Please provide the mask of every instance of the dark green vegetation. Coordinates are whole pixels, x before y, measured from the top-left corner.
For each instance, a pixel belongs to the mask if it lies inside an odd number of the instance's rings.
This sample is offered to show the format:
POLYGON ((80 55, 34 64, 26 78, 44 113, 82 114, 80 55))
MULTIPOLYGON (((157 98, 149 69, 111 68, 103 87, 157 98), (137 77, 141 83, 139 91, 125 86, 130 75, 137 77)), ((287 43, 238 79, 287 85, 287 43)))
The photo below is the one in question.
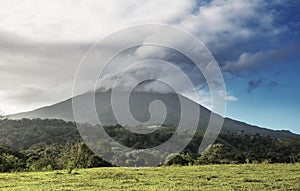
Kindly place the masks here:
MULTIPOLYGON (((57 169, 67 169, 71 173, 74 168, 84 168, 112 166, 94 154, 90 150, 82 141, 77 130, 76 125, 72 122, 67 122, 60 120, 45 120, 37 119, 31 120, 27 119, 17 120, 8 120, 6 119, 1 121, 0 130, 0 167, 0 172, 29 171, 35 171, 57 169)), ((193 139, 183 152, 179 154, 172 154, 166 158, 165 165, 192 165, 205 164, 254 163, 291 163, 300 162, 300 137, 293 137, 280 139, 269 136, 262 136, 258 134, 248 134, 242 131, 233 133, 221 133, 218 138, 215 144, 200 155, 198 149, 203 136, 203 132, 197 132, 193 139)), ((122 144, 136 148, 146 148, 154 146, 163 142, 169 138, 176 129, 173 127, 162 127, 160 130, 148 135, 143 135, 131 134, 120 126, 106 127, 106 131, 116 140, 122 144)), ((120 160, 125 162, 123 165, 129 165, 136 160, 133 155, 124 154, 120 160)), ((147 161, 141 161, 140 165, 147 165, 147 161)), ((85 125, 89 128, 93 128, 93 126, 85 125)))
POLYGON ((65 170, 59 171, 33 172, 0 173, 0 190, 14 191, 15 190, 27 191, 36 190, 80 190, 84 191, 89 190, 206 190, 245 190, 249 191, 266 190, 300 190, 300 164, 253 164, 231 165, 208 165, 180 167, 177 166, 171 167, 135 168, 100 168, 75 170, 72 174, 68 174, 65 170))

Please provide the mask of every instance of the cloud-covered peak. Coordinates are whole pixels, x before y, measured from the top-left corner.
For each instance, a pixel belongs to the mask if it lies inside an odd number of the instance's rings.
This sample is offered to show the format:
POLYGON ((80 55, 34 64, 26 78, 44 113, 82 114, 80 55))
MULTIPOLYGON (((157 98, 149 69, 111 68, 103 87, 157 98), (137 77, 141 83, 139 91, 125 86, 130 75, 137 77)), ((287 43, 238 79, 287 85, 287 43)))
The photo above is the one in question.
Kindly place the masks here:
MULTIPOLYGON (((141 1, 137 0, 123 1, 119 0, 103 1, 92 0, 88 1, 62 1, 58 0, 48 1, 27 0, 23 1, 15 0, 5 0, 0 2, 0 109, 7 113, 18 112, 57 102, 72 96, 72 87, 74 75, 78 65, 88 49, 98 40, 123 28, 134 25, 148 23, 156 23, 169 24, 180 28, 194 35, 205 43, 223 70, 228 89, 226 100, 242 102, 241 96, 257 87, 278 87, 282 84, 295 84, 297 79, 290 74, 298 70, 300 35, 300 18, 299 13, 300 5, 299 1, 243 0, 211 0, 207 1, 189 0, 157 0, 141 1), (282 75, 275 76, 276 72, 282 75)), ((157 58, 169 58, 190 74, 195 81, 201 79, 193 70, 182 57, 174 55, 174 52, 148 48, 140 47, 133 54, 123 58, 129 62, 131 57, 150 58, 152 54, 157 58)), ((140 73, 131 73, 124 82, 133 81, 139 78, 139 75, 148 75, 152 72, 150 68, 139 68, 140 73)), ((177 78, 170 72, 162 70, 155 73, 166 78, 177 78)), ((112 73, 104 78, 103 83, 108 83, 118 73, 112 73)), ((203 97, 202 102, 207 102, 209 95, 205 92, 199 92, 203 97)), ((115 47, 111 44, 106 46, 106 51, 112 51, 115 47)), ((151 85, 147 83, 147 89, 154 89, 151 85)), ((84 80, 89 80, 88 72, 84 80)), ((129 36, 128 38, 136 38, 136 36, 129 36)), ((294 95, 299 95, 293 91, 294 95)))

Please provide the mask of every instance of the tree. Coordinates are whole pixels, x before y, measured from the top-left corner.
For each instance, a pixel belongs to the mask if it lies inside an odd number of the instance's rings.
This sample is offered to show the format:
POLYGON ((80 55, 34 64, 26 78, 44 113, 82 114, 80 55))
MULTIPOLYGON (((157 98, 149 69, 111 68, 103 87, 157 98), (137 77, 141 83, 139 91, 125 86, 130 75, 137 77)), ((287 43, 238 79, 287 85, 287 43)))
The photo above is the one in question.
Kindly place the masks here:
POLYGON ((4 146, 0 146, 0 172, 4 172, 19 171, 25 168, 24 156, 20 153, 9 148, 4 146))
POLYGON ((33 171, 40 170, 62 169, 62 166, 59 161, 60 156, 63 149, 62 146, 56 144, 50 145, 40 144, 39 144, 32 146, 30 149, 25 152, 27 157, 26 164, 28 169, 33 171))
POLYGON ((300 139, 299 137, 296 137, 292 138, 288 138, 282 141, 282 148, 288 155, 290 161, 288 162, 300 162, 299 160, 300 150, 300 139))
POLYGON ((200 164, 218 164, 237 163, 244 162, 245 160, 243 156, 239 153, 231 149, 227 146, 226 145, 217 143, 212 145, 205 150, 197 160, 197 163, 200 164))
POLYGON ((189 164, 192 161, 189 161, 187 157, 183 154, 182 154, 175 153, 171 154, 167 156, 165 161, 164 164, 169 166, 172 165, 181 165, 185 166, 189 164))
POLYGON ((73 145, 70 146, 72 147, 67 147, 63 154, 62 153, 61 161, 63 165, 64 169, 65 168, 71 165, 74 168, 87 168, 98 167, 111 166, 109 163, 103 160, 92 152, 84 142, 80 142, 73 145))

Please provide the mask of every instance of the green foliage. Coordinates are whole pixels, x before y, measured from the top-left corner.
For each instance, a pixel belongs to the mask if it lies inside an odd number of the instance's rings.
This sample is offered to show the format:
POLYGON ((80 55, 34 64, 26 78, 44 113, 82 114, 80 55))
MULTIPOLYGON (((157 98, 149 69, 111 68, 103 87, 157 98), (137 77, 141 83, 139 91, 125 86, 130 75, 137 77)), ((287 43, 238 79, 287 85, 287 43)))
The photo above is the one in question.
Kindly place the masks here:
POLYGON ((17 157, 13 155, 2 153, 4 154, 0 155, 0 172, 6 172, 17 171, 21 169, 24 165, 23 161, 17 157))
POLYGON ((225 145, 221 144, 217 143, 219 144, 214 144, 207 148, 205 152, 202 153, 200 157, 197 158, 196 163, 199 164, 220 164, 239 163, 243 163, 245 160, 243 156, 242 156, 237 152, 225 145))
POLYGON ((17 151, 15 151, 5 146, 0 146, 0 172, 6 172, 19 171, 25 168, 24 155, 23 155, 17 151))
POLYGON ((68 174, 71 174, 75 167, 75 165, 73 161, 70 161, 67 166, 67 170, 68 174))
POLYGON ((111 166, 110 164, 103 160, 92 152, 87 146, 84 142, 79 142, 68 147, 63 151, 62 156, 60 159, 61 163, 64 168, 69 168, 71 165, 73 169, 76 168, 83 168, 100 167, 111 166))
POLYGON ((56 144, 50 145, 40 144, 36 144, 38 145, 34 145, 24 152, 26 156, 26 164, 28 169, 34 171, 42 170, 57 169, 61 169, 62 167, 59 160, 61 156, 61 154, 63 150, 63 146, 61 145, 56 144))
POLYGON ((2 124, 0 124, 0 144, 5 145, 17 150, 28 149, 32 146, 38 144, 43 144, 47 145, 56 144, 64 144, 71 141, 78 141, 81 139, 76 127, 75 123, 71 122, 66 122, 62 120, 52 119, 47 119, 43 120, 39 119, 6 120, 8 119, 2 121, 2 124))
POLYGON ((189 161, 194 159, 190 158, 187 158, 184 154, 180 154, 176 153, 175 154, 171 154, 167 156, 165 161, 164 165, 169 165, 167 166, 173 165, 177 165, 186 166, 191 162, 189 161))
POLYGON ((125 160, 125 166, 129 166, 130 167, 134 166, 138 167, 143 166, 151 166, 151 163, 157 160, 155 156, 153 154, 145 152, 141 150, 135 150, 137 151, 133 151, 126 153, 125 154, 126 159, 125 160))
MULTIPOLYGON (((0 143, 7 146, 0 146, 0 172, 23 171, 42 171, 64 169, 71 173, 76 168, 106 167, 111 165, 93 153, 81 139, 75 124, 71 122, 65 122, 61 120, 21 119, 23 120, 14 120, 2 119, 0 126, 0 143)), ((262 136, 258 134, 248 134, 244 132, 238 133, 221 133, 215 143, 203 153, 199 154, 198 150, 203 137, 203 132, 198 131, 189 144, 182 153, 168 155, 163 165, 178 165, 182 166, 206 164, 251 163, 295 163, 300 162, 300 137, 293 137, 285 139, 275 139, 270 136, 262 136)), ((151 148, 164 142, 170 138, 177 129, 174 127, 162 127, 158 130, 150 134, 145 135, 135 134, 128 131, 120 125, 104 127, 109 135, 116 141, 126 146, 135 148, 135 151, 127 152, 119 151, 119 158, 113 158, 113 161, 124 166, 149 166, 157 161, 157 153, 151 153, 143 152, 143 148, 151 148), (145 157, 138 157, 143 154, 145 157)), ((103 139, 90 147, 109 158, 113 156, 112 149, 108 141, 103 139)), ((96 134, 98 127, 86 124, 82 124, 84 128, 91 128, 95 130, 91 135, 96 134)), ((184 130, 179 132, 184 138, 189 136, 189 130, 184 130)))

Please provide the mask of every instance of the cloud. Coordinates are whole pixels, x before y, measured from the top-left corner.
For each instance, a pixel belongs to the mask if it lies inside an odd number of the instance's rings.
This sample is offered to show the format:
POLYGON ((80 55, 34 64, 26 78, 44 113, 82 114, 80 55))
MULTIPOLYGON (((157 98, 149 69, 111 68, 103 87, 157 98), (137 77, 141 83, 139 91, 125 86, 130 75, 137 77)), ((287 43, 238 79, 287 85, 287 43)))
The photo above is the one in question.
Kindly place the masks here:
MULTIPOLYGON (((275 63, 280 63, 292 58, 299 49, 295 48, 277 48, 284 34, 298 36, 290 32, 291 27, 295 27, 294 23, 276 25, 279 16, 284 15, 284 10, 272 11, 274 7, 284 5, 285 1, 241 0, 215 0, 199 2, 195 0, 169 0, 164 1, 158 0, 145 1, 133 0, 124 2, 119 0, 103 1, 92 0, 87 2, 75 1, 63 1, 55 0, 46 2, 34 1, 2 0, 0 4, 0 106, 7 112, 13 112, 22 111, 38 107, 42 104, 51 104, 70 97, 72 93, 72 87, 74 75, 83 55, 95 41, 122 28, 138 24, 149 23, 163 23, 177 26, 195 35, 206 44, 222 67, 224 71, 236 74, 242 71, 257 70, 263 66, 267 67, 275 63), (32 105, 25 108, 27 95, 36 95, 38 90, 42 91, 40 98, 31 100, 32 105), (9 110, 15 104, 18 105, 9 110), (9 88, 9 98, 7 93, 9 88)), ((166 58, 170 57, 169 61, 175 62, 196 82, 202 82, 203 78, 182 56, 178 56, 173 52, 141 47, 136 50, 135 54, 121 56, 118 61, 130 65, 130 61, 134 58, 147 58, 154 54, 159 58, 166 58)), ((103 82, 108 83, 117 73, 117 66, 107 71, 107 75, 103 82)), ((157 75, 176 80, 176 75, 168 71, 160 72, 156 71, 157 75)), ((110 52, 114 50, 114 43, 105 46, 104 51, 110 52)), ((151 71, 147 68, 141 68, 143 75, 150 75, 151 71)), ((90 81, 89 69, 82 80, 90 81)), ((134 73, 130 80, 139 79, 139 73, 134 73)), ((235 101, 234 95, 230 95, 225 99, 235 101)), ((128 36, 128 40, 138 38, 138 35, 128 36)), ((288 37, 284 37, 287 42, 291 41, 288 37)), ((148 89, 154 88, 147 84, 148 89)), ((276 84, 270 82, 270 87, 276 84)), ((186 42, 180 42, 184 46, 186 42)), ((197 85, 201 88, 201 83, 197 85)))
MULTIPOLYGON (((119 59, 125 58, 121 56, 121 58, 116 58, 107 66, 103 72, 105 74, 97 81, 97 88, 101 91, 106 91, 113 88, 116 88, 121 91, 125 91, 129 90, 133 87, 138 86, 138 91, 153 91, 157 92, 166 93, 174 92, 173 88, 177 88, 178 93, 182 93, 187 91, 190 86, 187 85, 185 78, 188 78, 192 83, 195 82, 194 86, 199 90, 203 89, 206 83, 205 79, 200 72, 194 71, 195 72, 187 71, 184 67, 194 63, 186 62, 173 62, 163 61, 152 59, 145 59, 142 63, 134 64, 136 60, 130 59, 127 59, 134 62, 130 64, 125 63, 123 69, 120 65, 119 59), (148 81, 146 83, 142 83, 145 79, 148 81), (177 69, 171 65, 177 65, 177 69), (113 71, 109 68, 116 68, 113 71), (195 78, 197 74, 197 81, 195 78)), ((133 56, 136 55, 134 50, 133 56)), ((175 58, 179 58, 178 54, 175 58)))
POLYGON ((232 102, 237 101, 238 101, 238 98, 234 96, 230 95, 227 95, 225 99, 228 101, 234 101, 232 102))
POLYGON ((25 39, 19 40, 20 38, 11 34, 6 34, 0 33, 0 108, 7 113, 16 112, 35 108, 41 105, 46 105, 60 101, 72 96, 72 83, 76 69, 82 57, 88 48, 87 44, 69 43, 39 43, 30 41, 25 39), (39 91, 44 91, 43 96, 38 96, 39 91))
POLYGON ((23 88, 18 90, 18 92, 13 91, 11 90, 7 90, 4 95, 4 97, 8 99, 8 100, 12 100, 18 102, 21 100, 28 103, 29 102, 33 101, 37 101, 36 97, 37 98, 40 97, 43 93, 44 91, 42 89, 33 87, 23 87, 23 88))
POLYGON ((277 87, 278 85, 279 84, 275 81, 271 80, 268 84, 267 86, 272 89, 273 88, 277 87))
POLYGON ((263 80, 261 77, 260 79, 256 80, 252 80, 248 82, 248 93, 249 93, 253 92, 251 91, 257 88, 262 86, 263 80))
POLYGON ((220 96, 221 96, 225 94, 225 100, 233 102, 238 101, 238 98, 234 96, 233 96, 231 92, 227 92, 223 93, 222 91, 219 92, 220 96))
POLYGON ((36 0, 31 1, 29 0, 22 1, 16 0, 5 0, 0 2, 0 28, 8 33, 12 33, 35 41, 44 42, 79 42, 94 41, 119 29, 133 25, 144 23, 156 22, 163 23, 170 23, 185 16, 192 9, 194 4, 192 0, 187 0, 183 1, 179 0, 165 1, 155 0, 147 1, 131 0, 126 2, 119 0, 102 1, 92 0, 84 2, 76 0, 63 2, 59 0, 44 2, 36 0))
POLYGON ((256 80, 250 80, 248 83, 248 93, 250 93, 254 90, 258 88, 265 87, 271 89, 272 89, 278 86, 278 83, 277 82, 273 80, 269 81, 263 78, 260 78, 256 80))
POLYGON ((200 6, 194 14, 189 14, 180 22, 180 26, 197 35, 200 39, 204 41, 221 63, 229 59, 235 58, 245 51, 258 51, 265 43, 270 44, 271 42, 267 38, 278 36, 282 31, 281 26, 277 28, 274 24, 275 13, 267 9, 269 5, 275 3, 258 0, 251 1, 243 0, 212 0, 210 3, 200 6))
POLYGON ((298 56, 297 52, 299 52, 300 50, 300 46, 298 45, 294 45, 292 46, 288 46, 281 49, 270 50, 266 51, 261 51, 253 53, 242 53, 238 59, 239 60, 233 61, 227 61, 224 67, 223 68, 224 71, 233 73, 244 72, 248 72, 255 71, 266 68, 266 67, 271 66, 270 65, 274 67, 276 65, 294 61, 295 60, 296 60, 298 56))

